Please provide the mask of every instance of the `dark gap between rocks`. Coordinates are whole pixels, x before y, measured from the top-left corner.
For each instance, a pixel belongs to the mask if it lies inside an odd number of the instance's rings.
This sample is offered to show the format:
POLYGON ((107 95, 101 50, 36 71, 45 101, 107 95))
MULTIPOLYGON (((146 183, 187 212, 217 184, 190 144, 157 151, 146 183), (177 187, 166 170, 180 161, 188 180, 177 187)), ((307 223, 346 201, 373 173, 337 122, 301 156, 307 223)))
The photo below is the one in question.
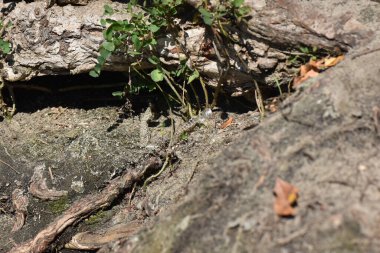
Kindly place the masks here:
POLYGON ((34 112, 49 107, 56 107, 60 106, 70 108, 76 108, 91 109, 104 106, 118 106, 122 105, 123 101, 112 95, 112 92, 123 90, 127 82, 127 78, 121 73, 105 72, 98 78, 93 78, 86 74, 82 74, 71 76, 50 76, 36 77, 29 81, 23 82, 10 83, 3 90, 4 101, 9 105, 12 105, 11 93, 13 92, 14 99, 16 104, 17 112, 34 112))

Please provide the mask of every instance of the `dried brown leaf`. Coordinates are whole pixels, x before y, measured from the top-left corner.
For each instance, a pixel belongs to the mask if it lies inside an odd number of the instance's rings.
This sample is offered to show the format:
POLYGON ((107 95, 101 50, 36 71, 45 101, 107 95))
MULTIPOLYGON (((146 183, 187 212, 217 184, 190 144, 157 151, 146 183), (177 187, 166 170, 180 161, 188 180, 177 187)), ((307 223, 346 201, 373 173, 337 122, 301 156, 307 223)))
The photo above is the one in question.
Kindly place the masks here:
POLYGON ((324 67, 331 67, 336 65, 340 62, 344 60, 344 56, 342 54, 341 56, 335 57, 333 57, 325 58, 324 65, 324 67))
POLYGON ((299 87, 301 83, 312 77, 315 77, 319 75, 319 73, 311 69, 312 70, 308 71, 305 75, 299 77, 295 77, 293 83, 293 88, 295 88, 295 89, 299 87))
POLYGON ((287 182, 277 177, 275 186, 273 191, 276 197, 275 199, 274 206, 275 213, 280 216, 293 216, 296 214, 296 210, 294 208, 294 204, 297 202, 299 189, 287 182))
POLYGON ((224 129, 231 125, 233 121, 233 117, 229 117, 220 127, 222 129, 224 129))

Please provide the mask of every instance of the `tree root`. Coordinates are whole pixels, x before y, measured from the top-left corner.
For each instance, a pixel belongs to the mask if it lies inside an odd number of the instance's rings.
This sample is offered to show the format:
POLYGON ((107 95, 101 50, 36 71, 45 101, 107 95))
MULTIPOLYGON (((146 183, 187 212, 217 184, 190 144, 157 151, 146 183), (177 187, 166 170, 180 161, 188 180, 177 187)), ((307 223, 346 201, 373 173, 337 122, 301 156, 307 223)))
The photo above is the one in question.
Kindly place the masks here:
POLYGON ((138 172, 127 172, 119 177, 112 180, 104 190, 98 194, 91 194, 77 201, 67 210, 60 216, 58 217, 32 239, 21 244, 11 249, 8 253, 37 253, 44 252, 57 236, 65 230, 69 226, 102 208, 108 207, 109 205, 127 189, 131 189, 135 183, 142 181, 151 170, 156 170, 161 167, 162 161, 158 158, 152 158, 144 169, 138 172))

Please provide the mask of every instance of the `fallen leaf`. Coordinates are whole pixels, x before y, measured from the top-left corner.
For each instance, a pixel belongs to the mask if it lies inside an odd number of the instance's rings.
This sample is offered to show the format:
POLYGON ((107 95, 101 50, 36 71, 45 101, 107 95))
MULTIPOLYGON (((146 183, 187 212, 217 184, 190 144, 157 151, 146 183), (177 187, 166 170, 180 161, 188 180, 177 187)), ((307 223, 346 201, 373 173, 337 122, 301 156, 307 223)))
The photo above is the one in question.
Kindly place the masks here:
POLYGON ((231 125, 233 121, 233 117, 229 117, 220 127, 222 129, 224 129, 231 125))
POLYGON ((305 75, 294 78, 293 84, 293 88, 298 88, 301 83, 312 77, 314 77, 318 76, 319 73, 311 69, 311 70, 306 73, 305 75))
POLYGON ((335 57, 333 57, 325 58, 324 66, 326 67, 330 67, 334 66, 340 62, 344 60, 344 56, 342 54, 341 56, 335 57))
POLYGON ((311 65, 309 64, 305 64, 301 66, 300 69, 300 75, 301 77, 307 74, 307 71, 308 73, 311 69, 311 65))
POLYGON ((318 60, 319 61, 313 60, 311 59, 309 62, 309 63, 313 70, 314 69, 316 71, 317 71, 321 70, 325 68, 324 61, 324 59, 318 60))
POLYGON ((294 216, 296 213, 296 209, 295 211, 294 206, 296 203, 298 198, 298 194, 299 190, 294 186, 287 182, 277 177, 275 186, 273 191, 274 191, 275 196, 274 209, 276 214, 280 216, 294 216))
POLYGON ((301 83, 312 77, 316 77, 320 72, 330 67, 334 66, 340 62, 345 58, 342 54, 341 56, 335 57, 326 57, 322 59, 318 60, 314 60, 310 59, 310 61, 300 67, 299 76, 295 77, 293 81, 293 89, 297 89, 301 83))

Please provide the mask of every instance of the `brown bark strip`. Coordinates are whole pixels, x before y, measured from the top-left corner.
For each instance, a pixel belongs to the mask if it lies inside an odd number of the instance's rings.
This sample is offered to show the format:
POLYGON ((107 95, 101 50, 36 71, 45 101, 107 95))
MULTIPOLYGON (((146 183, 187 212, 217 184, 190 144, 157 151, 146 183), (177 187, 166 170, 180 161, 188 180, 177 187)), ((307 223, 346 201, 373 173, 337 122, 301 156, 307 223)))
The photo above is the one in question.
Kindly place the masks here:
POLYGON ((124 239, 129 237, 138 231, 141 227, 141 223, 137 221, 134 221, 123 224, 119 224, 115 226, 109 228, 103 231, 97 232, 90 232, 88 231, 79 233, 72 237, 71 241, 65 245, 65 248, 71 249, 88 250, 96 250, 109 243, 120 239, 124 239))
POLYGON ((156 158, 150 160, 148 165, 140 172, 129 172, 111 181, 107 187, 97 195, 91 194, 77 201, 59 217, 51 223, 44 229, 37 234, 33 239, 25 242, 18 246, 12 249, 7 253, 37 253, 44 252, 52 241, 53 242, 57 235, 61 233, 69 226, 77 221, 102 208, 109 206, 124 190, 132 187, 134 183, 139 181, 144 177, 148 170, 160 168, 161 163, 160 159, 156 158))
POLYGON ((60 191, 53 188, 49 189, 47 185, 46 179, 43 174, 46 167, 44 164, 35 167, 34 171, 29 188, 29 193, 38 198, 45 200, 55 200, 67 195, 69 193, 66 191, 60 191))
POLYGON ((12 202, 16 212, 15 217, 15 221, 14 225, 12 229, 12 232, 16 232, 22 228, 25 222, 25 219, 27 211, 27 207, 29 203, 28 197, 25 194, 21 189, 15 189, 12 193, 12 202))

